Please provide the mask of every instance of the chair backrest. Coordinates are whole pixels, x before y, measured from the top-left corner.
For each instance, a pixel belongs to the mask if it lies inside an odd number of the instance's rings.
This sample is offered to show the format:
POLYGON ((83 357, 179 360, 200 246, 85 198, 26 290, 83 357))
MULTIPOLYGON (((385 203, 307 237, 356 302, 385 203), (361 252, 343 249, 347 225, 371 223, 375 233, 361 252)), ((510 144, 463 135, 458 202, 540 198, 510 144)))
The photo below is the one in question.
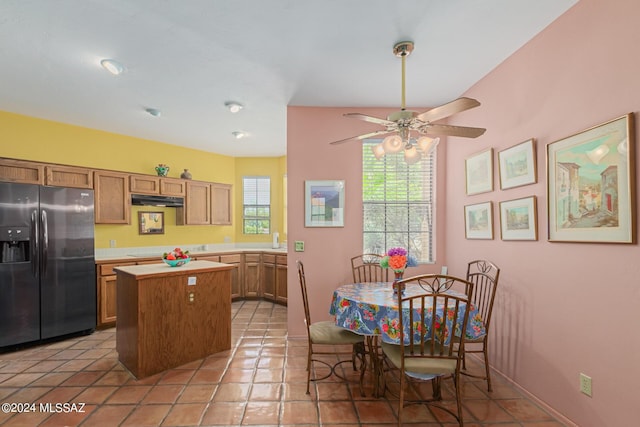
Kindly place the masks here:
POLYGON ((470 301, 473 294, 474 284, 463 279, 452 276, 437 274, 424 274, 401 280, 399 284, 407 284, 405 293, 398 292, 398 307, 402 307, 399 319, 399 328, 400 342, 406 345, 400 345, 403 367, 406 358, 425 358, 456 359, 456 369, 460 368, 461 355, 459 350, 464 343, 465 333, 469 319, 470 301), (451 288, 465 289, 465 293, 453 292, 451 288), (452 339, 455 334, 456 340, 452 339))
POLYGON ((353 278, 355 283, 374 282, 384 282, 388 281, 388 269, 382 268, 380 265, 380 261, 383 257, 382 255, 374 254, 363 254, 351 258, 353 278))
POLYGON ((309 328, 311 324, 310 316, 310 312, 308 298, 304 268, 303 263, 298 259, 296 262, 301 290, 305 316, 305 322, 307 330, 307 336, 309 336, 309 328))
POLYGON ((485 260, 476 260, 468 263, 466 280, 474 284, 474 289, 472 302, 481 315, 485 327, 487 331, 489 330, 495 295, 498 283, 500 273, 500 269, 492 262, 485 260))

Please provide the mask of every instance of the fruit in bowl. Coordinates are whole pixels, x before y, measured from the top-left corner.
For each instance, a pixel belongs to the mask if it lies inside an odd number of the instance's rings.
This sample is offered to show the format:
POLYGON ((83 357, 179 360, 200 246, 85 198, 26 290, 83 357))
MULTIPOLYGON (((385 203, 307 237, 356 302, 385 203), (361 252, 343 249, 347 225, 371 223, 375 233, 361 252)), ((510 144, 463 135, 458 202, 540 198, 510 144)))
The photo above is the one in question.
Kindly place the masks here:
POLYGON ((172 267, 177 267, 186 264, 190 261, 189 251, 183 251, 179 248, 175 248, 173 251, 163 254, 163 261, 167 264, 172 267))

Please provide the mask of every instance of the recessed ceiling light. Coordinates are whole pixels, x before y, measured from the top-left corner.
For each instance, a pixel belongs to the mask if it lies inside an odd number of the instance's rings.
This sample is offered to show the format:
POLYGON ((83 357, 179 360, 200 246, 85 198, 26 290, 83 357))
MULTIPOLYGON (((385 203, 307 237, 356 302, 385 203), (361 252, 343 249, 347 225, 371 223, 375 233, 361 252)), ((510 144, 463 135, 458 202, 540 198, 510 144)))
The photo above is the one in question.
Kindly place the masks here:
POLYGON ((240 139, 245 137, 246 135, 246 133, 241 131, 235 131, 231 133, 236 139, 240 139))
POLYGON ((151 115, 155 117, 160 117, 161 115, 161 111, 157 109, 153 108, 147 108, 146 111, 147 112, 151 115))
POLYGON ((123 65, 117 61, 112 59, 103 59, 100 63, 105 69, 114 75, 118 75, 122 73, 124 69, 123 65))
POLYGON ((243 109, 244 108, 242 104, 232 101, 228 101, 230 102, 226 102, 225 105, 229 110, 232 113, 236 113, 243 109))

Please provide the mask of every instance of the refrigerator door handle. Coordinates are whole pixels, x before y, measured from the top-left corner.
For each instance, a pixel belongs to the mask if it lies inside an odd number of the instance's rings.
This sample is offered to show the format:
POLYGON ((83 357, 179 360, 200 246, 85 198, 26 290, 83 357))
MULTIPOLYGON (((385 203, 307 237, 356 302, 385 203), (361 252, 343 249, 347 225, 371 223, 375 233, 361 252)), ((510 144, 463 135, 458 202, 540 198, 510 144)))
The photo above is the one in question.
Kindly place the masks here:
POLYGON ((29 249, 30 253, 30 259, 32 275, 37 278, 38 274, 38 259, 39 237, 39 226, 37 210, 33 210, 31 215, 30 240, 31 245, 29 249))
POLYGON ((46 210, 43 209, 41 213, 42 231, 42 277, 44 277, 46 273, 48 261, 48 246, 49 242, 48 235, 48 223, 46 210))

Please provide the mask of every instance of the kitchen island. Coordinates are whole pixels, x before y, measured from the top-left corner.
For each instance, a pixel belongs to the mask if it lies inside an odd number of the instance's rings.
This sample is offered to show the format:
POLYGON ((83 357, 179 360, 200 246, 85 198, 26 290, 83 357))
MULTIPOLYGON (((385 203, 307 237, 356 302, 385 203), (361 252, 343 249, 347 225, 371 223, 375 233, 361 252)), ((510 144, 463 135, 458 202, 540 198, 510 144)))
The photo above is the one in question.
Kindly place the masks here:
POLYGON ((193 261, 180 267, 170 267, 165 264, 157 264, 122 266, 114 269, 117 276, 117 312, 116 345, 120 362, 138 379, 203 358, 211 354, 230 349, 231 345, 231 265, 208 261, 193 261))

